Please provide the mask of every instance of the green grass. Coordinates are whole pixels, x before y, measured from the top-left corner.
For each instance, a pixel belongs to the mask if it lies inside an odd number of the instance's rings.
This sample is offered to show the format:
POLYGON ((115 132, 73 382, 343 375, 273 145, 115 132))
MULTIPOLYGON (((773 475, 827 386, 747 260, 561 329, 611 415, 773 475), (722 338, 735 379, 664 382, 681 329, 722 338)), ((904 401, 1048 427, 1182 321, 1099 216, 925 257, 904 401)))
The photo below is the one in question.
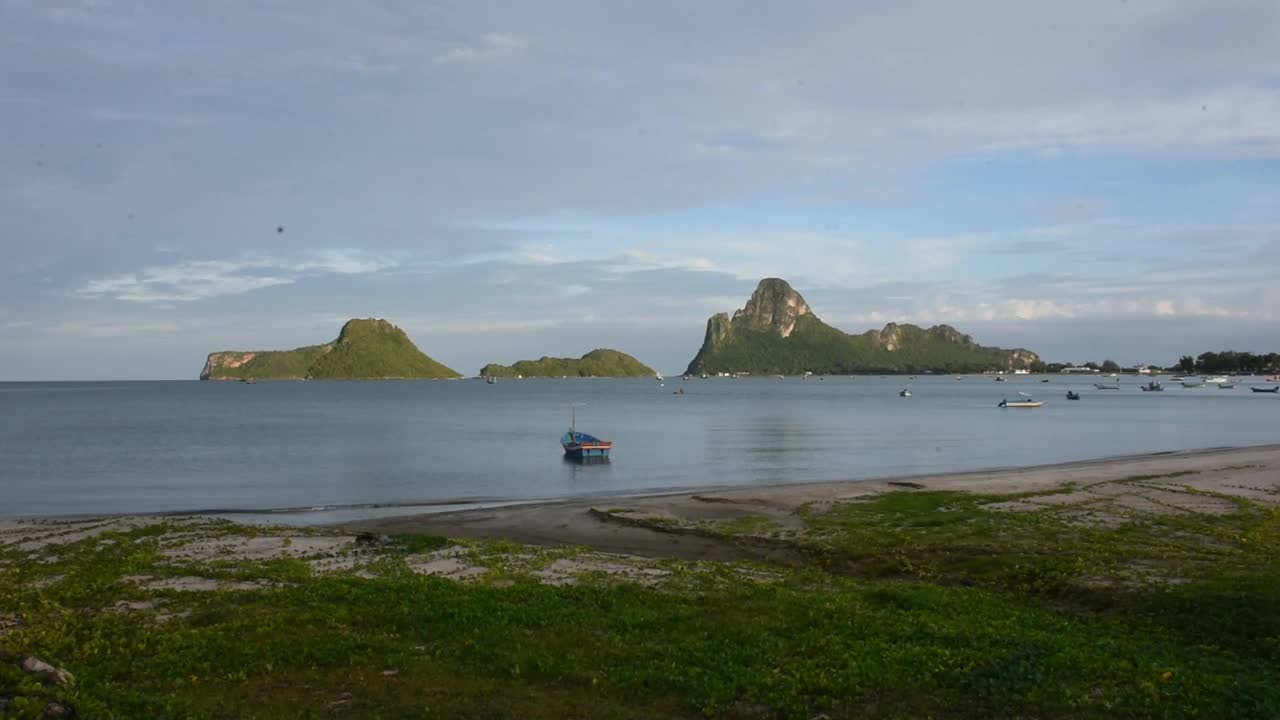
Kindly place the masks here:
MULTIPOLYGON (((673 580, 652 588, 600 579, 562 587, 544 585, 515 568, 500 574, 504 582, 461 583, 412 574, 402 558, 441 547, 441 539, 401 537, 373 567, 374 577, 314 576, 303 561, 225 562, 211 571, 223 578, 272 580, 270 590, 193 593, 149 591, 121 580, 125 574, 210 574, 208 569, 161 564, 160 541, 170 529, 156 527, 84 541, 57 552, 54 562, 33 562, 12 548, 0 550, 0 617, 25 612, 27 626, 0 638, 0 649, 42 657, 77 673, 75 688, 41 688, 0 661, 0 696, 24 697, 13 717, 34 717, 50 697, 72 702, 83 717, 688 718, 936 717, 1119 718, 1275 718, 1280 709, 1280 512, 1240 499, 1233 514, 1135 518, 1111 527, 1076 526, 1052 511, 1016 513, 986 509, 1011 498, 939 492, 900 492, 807 512, 795 545, 811 562, 798 566, 665 562, 673 580), (158 611, 189 614, 160 624, 149 611, 118 615, 100 611, 121 598, 159 601, 158 611), (767 575, 772 581, 745 581, 743 572, 767 575)), ((495 559, 523 548, 509 543, 480 543, 472 552, 495 559)), ((723 525, 730 534, 762 526, 751 518, 723 525)), ((256 532, 227 524, 218 533, 256 532)))
POLYGON ((484 366, 479 373, 483 376, 507 377, 655 377, 655 371, 631 356, 616 350, 608 349, 596 349, 578 358, 558 358, 545 356, 538 360, 524 360, 515 362, 510 366, 491 364, 484 366))

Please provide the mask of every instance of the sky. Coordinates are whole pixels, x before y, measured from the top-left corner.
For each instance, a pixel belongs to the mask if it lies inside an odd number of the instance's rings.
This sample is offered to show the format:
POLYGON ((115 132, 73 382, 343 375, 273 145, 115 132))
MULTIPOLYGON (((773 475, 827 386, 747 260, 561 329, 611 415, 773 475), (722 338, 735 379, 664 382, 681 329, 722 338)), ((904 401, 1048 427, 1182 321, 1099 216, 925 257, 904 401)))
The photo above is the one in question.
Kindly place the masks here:
POLYGON ((227 349, 282 349, 331 340, 348 317, 384 317, 405 329, 423 351, 469 376, 486 364, 616 347, 665 372, 681 372, 699 348, 709 315, 740 308, 761 277, 785 277, 826 322, 853 333, 895 322, 952 324, 984 344, 1033 349, 1052 362, 1169 363, 1208 350, 1280 351, 1280 2, 1145 0, 1067 3, 1014 0, 559 2, 260 0, 0 0, 0 380, 195 378, 208 352, 227 349))

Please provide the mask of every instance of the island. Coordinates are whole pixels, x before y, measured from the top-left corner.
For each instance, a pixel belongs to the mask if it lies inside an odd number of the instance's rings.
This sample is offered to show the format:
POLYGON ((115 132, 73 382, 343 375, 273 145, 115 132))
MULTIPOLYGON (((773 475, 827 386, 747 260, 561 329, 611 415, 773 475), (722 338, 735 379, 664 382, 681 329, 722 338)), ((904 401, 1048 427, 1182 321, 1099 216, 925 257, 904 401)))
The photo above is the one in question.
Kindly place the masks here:
POLYGON ((201 380, 286 380, 419 379, 459 378, 460 374, 430 357, 417 348, 404 331, 386 320, 370 318, 351 320, 344 324, 336 340, 325 344, 280 351, 222 351, 209 354, 200 376, 201 380))
POLYGON ((790 374, 923 373, 927 372, 958 373, 1030 369, 1040 363, 1039 355, 1024 349, 1004 349, 979 345, 970 337, 945 324, 924 329, 914 325, 889 323, 881 331, 871 330, 859 335, 851 335, 821 322, 801 296, 784 279, 763 278, 744 307, 731 316, 721 312, 708 319, 704 342, 686 370, 691 374, 790 374))
POLYGON ((561 358, 544 356, 537 360, 520 360, 509 366, 491 363, 480 369, 480 375, 487 378, 524 377, 654 377, 657 373, 630 355, 613 349, 601 348, 590 351, 579 358, 561 358))

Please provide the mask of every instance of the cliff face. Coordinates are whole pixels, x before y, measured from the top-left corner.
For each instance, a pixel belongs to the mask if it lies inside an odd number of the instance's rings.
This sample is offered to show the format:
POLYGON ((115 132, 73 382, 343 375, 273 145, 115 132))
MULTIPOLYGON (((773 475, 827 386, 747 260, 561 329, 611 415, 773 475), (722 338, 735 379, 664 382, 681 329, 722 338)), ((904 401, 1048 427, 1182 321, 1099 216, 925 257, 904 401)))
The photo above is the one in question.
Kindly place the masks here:
POLYGON ((210 354, 200 375, 200 380, 273 379, 370 379, 459 377, 458 373, 443 365, 421 352, 401 329, 382 319, 353 319, 344 324, 337 339, 329 343, 283 351, 223 351, 210 354))
POLYGON ((1027 368, 1039 361, 1038 355, 1027 350, 1008 350, 978 345, 973 338, 946 324, 925 329, 909 324, 889 323, 880 331, 872 330, 855 337, 821 322, 801 296, 782 279, 770 278, 761 281, 744 307, 730 317, 722 312, 709 318, 703 344, 690 364, 687 372, 742 372, 761 374, 888 372, 970 372, 1027 368))
POLYGON ((784 280, 777 278, 766 278, 760 282, 744 307, 734 313, 732 322, 734 326, 755 330, 774 332, 784 338, 789 337, 794 331, 800 317, 811 314, 811 309, 801 296, 784 280))

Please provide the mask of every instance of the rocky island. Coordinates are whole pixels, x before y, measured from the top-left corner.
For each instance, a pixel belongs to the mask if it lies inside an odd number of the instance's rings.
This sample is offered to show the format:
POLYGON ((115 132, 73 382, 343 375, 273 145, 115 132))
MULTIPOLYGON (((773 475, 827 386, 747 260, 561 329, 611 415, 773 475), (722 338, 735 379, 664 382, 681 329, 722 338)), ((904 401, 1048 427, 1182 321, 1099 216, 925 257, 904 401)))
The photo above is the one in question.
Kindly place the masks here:
POLYGON ((655 377, 655 371, 628 354, 613 349, 601 348, 590 351, 580 358, 561 358, 544 356, 538 360, 520 360, 509 366, 493 363, 484 366, 479 373, 484 377, 655 377))
POLYGON ((200 380, 239 380, 243 379, 286 380, 321 379, 335 380, 358 379, 417 379, 458 378, 460 374, 428 356, 416 347, 404 331, 384 319, 351 319, 342 328, 337 339, 329 343, 283 351, 222 351, 209 354, 200 376, 200 380))
POLYGON ((708 319, 704 343, 688 367, 688 373, 717 373, 788 374, 916 373, 933 372, 956 373, 1029 369, 1040 361, 1035 353, 1022 349, 1004 349, 979 345, 970 337, 945 324, 924 329, 914 325, 890 323, 880 330, 871 330, 859 335, 848 334, 822 322, 800 295, 782 278, 762 279, 745 306, 731 316, 722 312, 708 319))

